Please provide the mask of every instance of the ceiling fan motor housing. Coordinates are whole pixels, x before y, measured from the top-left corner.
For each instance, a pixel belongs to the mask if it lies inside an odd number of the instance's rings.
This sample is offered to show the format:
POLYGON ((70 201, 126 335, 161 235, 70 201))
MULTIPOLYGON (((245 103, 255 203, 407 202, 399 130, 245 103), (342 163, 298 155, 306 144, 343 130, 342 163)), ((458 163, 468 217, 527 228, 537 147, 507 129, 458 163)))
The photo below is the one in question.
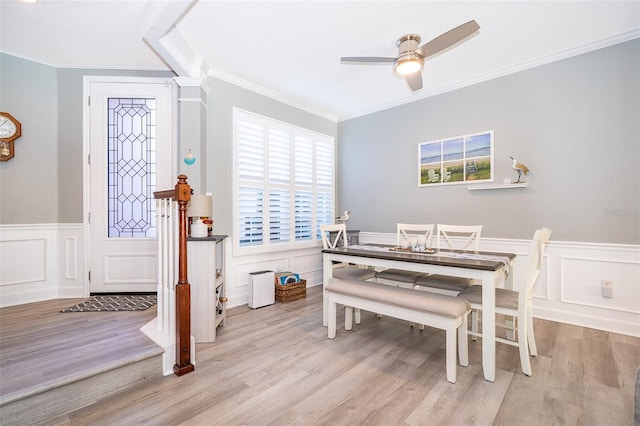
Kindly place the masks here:
POLYGON ((399 49, 399 55, 408 51, 414 51, 418 48, 421 41, 421 37, 416 34, 407 34, 398 39, 396 44, 399 49))

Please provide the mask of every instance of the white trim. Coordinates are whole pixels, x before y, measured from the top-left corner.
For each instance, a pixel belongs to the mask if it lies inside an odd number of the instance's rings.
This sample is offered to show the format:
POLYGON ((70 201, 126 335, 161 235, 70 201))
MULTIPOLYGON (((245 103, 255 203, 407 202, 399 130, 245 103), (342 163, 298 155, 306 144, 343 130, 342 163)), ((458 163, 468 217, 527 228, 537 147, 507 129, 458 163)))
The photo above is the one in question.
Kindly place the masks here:
POLYGON ((180 97, 179 99, 178 97, 178 102, 188 102, 199 103, 206 109, 207 109, 207 105, 202 99, 198 98, 188 98, 180 97))
POLYGON ((248 81, 224 72, 210 68, 208 74, 210 76, 227 82, 234 85, 251 91, 269 98, 283 103, 333 122, 339 122, 338 117, 332 113, 309 105, 295 100, 286 96, 248 81))
POLYGON ((195 56, 180 34, 174 26, 193 6, 198 0, 174 0, 169 2, 161 2, 147 1, 143 7, 142 16, 147 19, 146 27, 141 28, 142 37, 152 50, 179 76, 194 77, 193 73, 198 71, 202 64, 195 56))
POLYGON ((207 85, 206 80, 202 78, 198 77, 174 77, 174 80, 179 87, 200 87, 204 89, 207 85))
POLYGON ((206 78, 207 77, 174 77, 175 83, 180 87, 199 87, 208 95, 210 91, 210 87, 206 78))
POLYGON ((562 307, 558 308, 550 307, 542 307, 534 305, 534 317, 540 319, 589 328, 636 337, 640 337, 640 331, 638 319, 624 320, 616 319, 615 317, 606 315, 595 315, 579 312, 575 310, 567 310, 562 307))

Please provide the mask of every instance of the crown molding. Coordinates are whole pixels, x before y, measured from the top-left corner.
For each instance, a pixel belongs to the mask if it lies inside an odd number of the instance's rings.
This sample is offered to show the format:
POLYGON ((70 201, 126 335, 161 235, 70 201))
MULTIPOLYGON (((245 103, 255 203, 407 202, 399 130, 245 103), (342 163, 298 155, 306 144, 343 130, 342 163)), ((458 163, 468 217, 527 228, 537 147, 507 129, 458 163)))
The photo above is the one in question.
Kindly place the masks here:
POLYGON ((299 109, 329 120, 333 122, 337 122, 337 116, 334 114, 287 97, 279 93, 242 79, 227 73, 211 68, 210 67, 208 74, 210 76, 248 90, 299 109))

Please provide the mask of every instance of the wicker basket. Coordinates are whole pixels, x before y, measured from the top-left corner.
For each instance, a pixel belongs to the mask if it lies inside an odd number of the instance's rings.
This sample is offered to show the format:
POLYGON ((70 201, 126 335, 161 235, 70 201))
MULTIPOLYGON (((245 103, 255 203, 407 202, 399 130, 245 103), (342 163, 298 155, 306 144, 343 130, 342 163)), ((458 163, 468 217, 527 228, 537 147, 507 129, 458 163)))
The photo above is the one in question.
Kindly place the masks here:
POLYGON ((275 284, 275 299, 277 302, 286 303, 301 299, 306 297, 306 280, 302 278, 299 282, 289 283, 284 285, 280 284, 275 284))

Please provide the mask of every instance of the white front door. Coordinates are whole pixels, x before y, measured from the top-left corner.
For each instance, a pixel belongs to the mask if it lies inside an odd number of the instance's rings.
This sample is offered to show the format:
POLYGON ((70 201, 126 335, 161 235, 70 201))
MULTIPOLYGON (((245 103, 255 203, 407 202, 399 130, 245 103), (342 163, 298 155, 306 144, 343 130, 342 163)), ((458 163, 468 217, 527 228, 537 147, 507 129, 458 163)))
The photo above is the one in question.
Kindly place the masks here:
POLYGON ((157 247, 154 191, 172 189, 176 182, 174 146, 175 87, 171 79, 124 79, 85 77, 85 92, 88 96, 85 122, 88 126, 88 179, 87 208, 90 293, 118 292, 151 292, 157 289, 157 247))

